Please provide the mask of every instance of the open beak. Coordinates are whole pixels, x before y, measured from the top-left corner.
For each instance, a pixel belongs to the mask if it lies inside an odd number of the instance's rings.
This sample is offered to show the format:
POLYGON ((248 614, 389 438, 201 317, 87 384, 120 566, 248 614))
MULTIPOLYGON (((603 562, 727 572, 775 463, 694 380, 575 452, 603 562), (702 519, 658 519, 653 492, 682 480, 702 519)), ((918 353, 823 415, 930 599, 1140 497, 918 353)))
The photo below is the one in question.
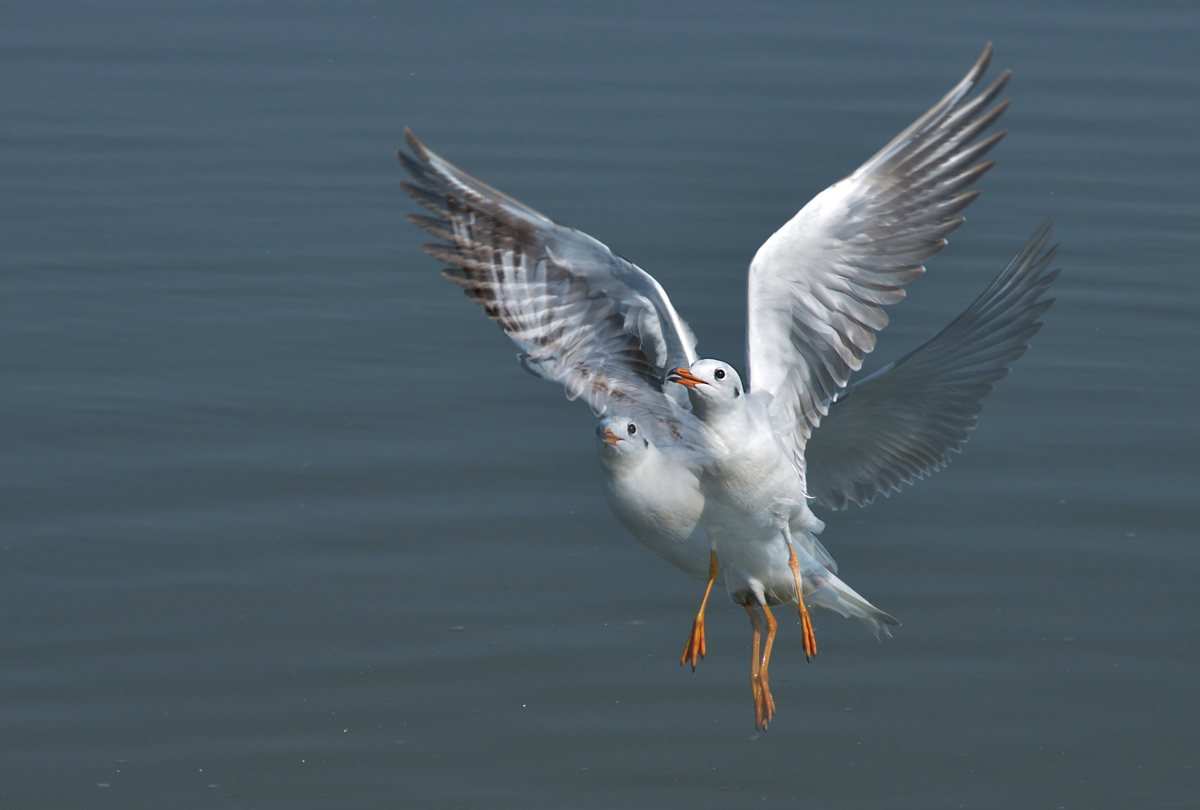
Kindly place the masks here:
POLYGON ((602 441, 611 446, 614 446, 623 440, 609 428, 605 428, 601 434, 602 441))
POLYGON ((687 368, 680 367, 672 370, 667 377, 667 381, 682 385, 690 389, 705 383, 705 381, 691 373, 687 368))

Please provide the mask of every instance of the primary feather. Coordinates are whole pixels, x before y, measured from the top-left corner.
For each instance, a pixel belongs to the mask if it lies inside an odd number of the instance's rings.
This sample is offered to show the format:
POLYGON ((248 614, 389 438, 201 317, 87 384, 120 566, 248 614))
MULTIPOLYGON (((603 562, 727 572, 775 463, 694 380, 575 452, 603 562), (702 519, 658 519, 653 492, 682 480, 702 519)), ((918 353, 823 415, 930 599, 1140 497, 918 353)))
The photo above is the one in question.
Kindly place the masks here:
POLYGON ((906 286, 924 272, 924 263, 946 245, 946 236, 963 222, 962 212, 978 195, 973 184, 993 166, 982 158, 1005 134, 983 135, 1004 111, 1008 102, 991 105, 1009 80, 1008 71, 972 97, 991 60, 990 44, 963 78, 942 99, 849 176, 821 192, 763 244, 750 265, 748 296, 747 361, 751 389, 773 395, 776 420, 798 457, 835 396, 875 346, 876 334, 889 323, 884 307, 904 299, 906 286))
POLYGON ((562 384, 569 399, 583 398, 598 416, 615 404, 641 418, 657 437, 682 442, 695 427, 690 414, 662 390, 666 370, 695 359, 695 338, 655 279, 586 234, 559 225, 524 204, 474 178, 433 153, 410 132, 405 133, 412 153, 398 155, 413 180, 403 186, 432 216, 411 215, 410 220, 441 240, 424 247, 431 255, 450 266, 443 274, 466 291, 520 348, 522 365, 535 374, 562 384))
POLYGON ((1027 349, 1053 299, 1046 296, 1059 271, 1048 269, 1056 253, 1049 221, 1038 228, 1024 246, 967 309, 931 339, 907 355, 856 382, 830 402, 828 412, 806 447, 808 493, 829 508, 842 509, 851 503, 864 506, 944 467, 974 429, 985 397, 1027 349))

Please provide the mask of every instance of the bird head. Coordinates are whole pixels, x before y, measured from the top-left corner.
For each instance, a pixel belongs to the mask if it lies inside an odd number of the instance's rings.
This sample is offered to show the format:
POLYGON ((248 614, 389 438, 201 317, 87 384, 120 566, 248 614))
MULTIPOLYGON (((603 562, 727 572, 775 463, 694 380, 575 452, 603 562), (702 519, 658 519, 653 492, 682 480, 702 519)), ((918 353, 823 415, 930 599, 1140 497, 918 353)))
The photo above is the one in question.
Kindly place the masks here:
POLYGON ((619 415, 612 415, 601 420, 596 429, 596 434, 599 444, 601 458, 608 464, 618 463, 622 464, 633 463, 643 458, 653 446, 645 433, 634 419, 619 415))
POLYGON ((745 391, 739 374, 732 366, 719 360, 700 359, 687 368, 680 367, 672 370, 667 377, 667 381, 681 385, 687 389, 689 398, 694 410, 700 413, 710 410, 728 408, 741 401, 745 391))

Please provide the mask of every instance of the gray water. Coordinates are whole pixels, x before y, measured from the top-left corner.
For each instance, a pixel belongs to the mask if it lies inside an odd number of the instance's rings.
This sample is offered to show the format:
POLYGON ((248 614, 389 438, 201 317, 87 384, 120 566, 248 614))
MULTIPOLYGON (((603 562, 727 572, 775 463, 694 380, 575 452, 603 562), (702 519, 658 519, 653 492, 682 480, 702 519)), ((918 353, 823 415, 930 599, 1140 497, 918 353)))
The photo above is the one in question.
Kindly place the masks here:
POLYGON ((689 808, 767 806, 830 808, 1197 808, 1198 547, 1196 381, 1200 57, 1194 5, 1076 4, 900 7, 877 1, 842 10, 707 2, 583 11, 548 5, 504 12, 488 4, 212 3, 168 11, 158 2, 9 7, 1 28, 0 363, 0 806, 7 808, 689 808), (830 613, 815 616, 823 655, 805 665, 794 620, 784 622, 772 675, 780 712, 767 735, 753 733, 745 616, 721 597, 710 614, 710 655, 694 676, 676 664, 699 589, 625 537, 602 501, 587 412, 516 369, 510 345, 422 256, 393 156, 406 125, 459 164, 562 221, 587 230, 658 275, 713 357, 741 358, 745 267, 757 244, 813 194, 860 162, 956 81, 989 38, 999 67, 1014 67, 1007 140, 966 225, 898 309, 873 362, 896 356, 942 326, 996 273, 1043 216, 1054 216, 1062 245, 1057 304, 1030 352, 989 400, 979 431, 948 471, 867 510, 830 515, 826 539, 849 582, 905 624, 886 644, 830 613))

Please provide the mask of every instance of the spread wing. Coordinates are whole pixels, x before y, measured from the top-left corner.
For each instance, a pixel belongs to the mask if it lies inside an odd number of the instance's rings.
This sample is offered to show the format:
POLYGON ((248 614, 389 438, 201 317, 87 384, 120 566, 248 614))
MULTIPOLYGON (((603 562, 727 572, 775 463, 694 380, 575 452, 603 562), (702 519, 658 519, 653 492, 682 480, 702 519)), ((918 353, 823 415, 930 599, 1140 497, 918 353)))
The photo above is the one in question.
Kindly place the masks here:
POLYGON ((821 192, 763 244, 751 263, 749 274, 747 360, 752 390, 770 392, 775 420, 799 454, 832 400, 875 345, 876 334, 889 323, 884 307, 904 299, 906 286, 924 272, 923 263, 945 246, 946 236, 963 222, 962 212, 980 193, 971 189, 993 163, 980 160, 1005 134, 984 135, 1006 108, 1007 101, 991 106, 1008 81, 1007 71, 972 97, 992 57, 989 44, 963 79, 948 94, 852 174, 821 192))
POLYGON ((598 416, 614 405, 632 416, 649 417, 675 440, 695 419, 662 390, 668 369, 695 361, 695 339, 656 280, 587 234, 559 225, 529 207, 479 181, 433 153, 409 131, 405 133, 411 152, 398 155, 413 180, 403 186, 432 216, 410 215, 410 220, 441 240, 425 246, 426 251, 449 266, 442 274, 465 290, 519 347, 521 364, 536 375, 562 384, 569 399, 583 398, 598 416))
POLYGON ((1045 297, 1059 271, 1048 269, 1057 248, 1049 245, 1051 226, 1043 223, 1021 250, 963 313, 929 341, 897 361, 856 382, 829 406, 828 413, 811 437, 806 448, 808 493, 828 508, 843 509, 850 503, 864 506, 944 467, 954 452, 959 452, 977 423, 984 398, 1026 350, 1054 299, 1045 297))

